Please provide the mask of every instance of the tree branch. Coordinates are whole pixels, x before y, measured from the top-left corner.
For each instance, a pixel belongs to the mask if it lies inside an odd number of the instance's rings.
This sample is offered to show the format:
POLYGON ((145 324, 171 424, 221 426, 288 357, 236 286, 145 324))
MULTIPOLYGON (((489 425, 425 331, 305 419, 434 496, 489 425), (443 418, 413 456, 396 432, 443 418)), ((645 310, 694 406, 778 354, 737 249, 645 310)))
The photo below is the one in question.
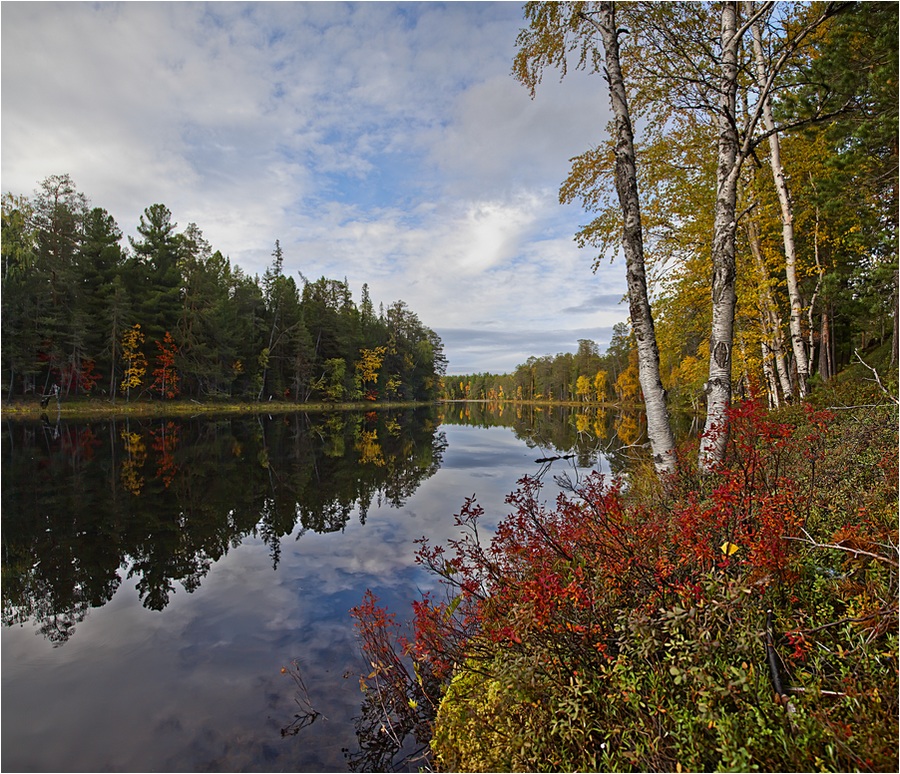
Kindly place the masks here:
POLYGON ((900 567, 898 561, 884 555, 837 544, 831 544, 819 543, 803 528, 804 538, 786 536, 782 536, 783 539, 806 543, 814 548, 832 549, 851 553, 855 556, 865 556, 877 560, 894 567, 900 567))
POLYGON ((873 374, 876 382, 881 391, 894 403, 900 405, 900 400, 885 388, 876 369, 870 366, 863 360, 858 351, 855 347, 854 351, 855 355, 862 365, 869 369, 873 374))

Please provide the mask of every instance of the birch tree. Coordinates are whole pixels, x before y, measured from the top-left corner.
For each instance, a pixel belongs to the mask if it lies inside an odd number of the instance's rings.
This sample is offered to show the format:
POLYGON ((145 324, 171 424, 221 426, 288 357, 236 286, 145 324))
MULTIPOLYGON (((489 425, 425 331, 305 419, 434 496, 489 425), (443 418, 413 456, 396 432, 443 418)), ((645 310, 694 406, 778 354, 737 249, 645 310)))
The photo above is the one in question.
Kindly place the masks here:
POLYGON ((674 438, 666 405, 665 392, 660 377, 659 354, 650 306, 646 277, 633 131, 626 89, 620 61, 619 30, 616 23, 615 3, 603 2, 598 5, 583 3, 528 3, 524 9, 531 26, 520 33, 518 40, 519 50, 514 63, 514 75, 534 93, 546 66, 553 65, 566 72, 567 56, 574 51, 579 51, 579 66, 585 67, 589 64, 595 73, 604 66, 610 94, 615 142, 615 184, 621 215, 621 244, 625 255, 630 317, 638 348, 638 372, 646 409, 648 432, 655 466, 660 476, 675 472, 674 438), (602 43, 602 59, 594 38, 598 32, 602 43))
POLYGON ((629 23, 640 37, 639 55, 630 62, 641 93, 640 104, 656 115, 656 131, 664 132, 683 115, 695 112, 712 120, 716 133, 716 189, 712 235, 710 246, 712 313, 709 344, 709 370, 706 384, 707 414, 699 458, 701 469, 711 471, 724 457, 727 441, 727 411, 732 399, 732 365, 737 272, 736 259, 736 233, 742 214, 737 211, 737 195, 744 163, 771 133, 763 127, 763 112, 783 72, 811 32, 837 11, 841 4, 825 3, 817 6, 811 18, 795 23, 783 23, 771 42, 763 73, 759 68, 747 98, 748 108, 739 110, 738 92, 748 87, 741 79, 748 63, 744 39, 759 21, 770 17, 776 4, 771 2, 753 3, 724 2, 715 4, 697 3, 629 4, 629 23))
POLYGON ((602 39, 615 128, 615 183, 623 218, 622 242, 625 255, 630 317, 637 344, 639 377, 646 410, 648 433, 656 469, 659 474, 675 473, 675 444, 666 402, 666 395, 660 376, 660 362, 646 279, 640 204, 638 190, 634 136, 619 52, 619 30, 616 23, 615 2, 602 2, 595 17, 582 14, 598 28, 602 39))
MULTIPOLYGON (((786 280, 790 306, 789 326, 791 343, 797 374, 797 386, 800 399, 805 398, 808 393, 808 380, 810 373, 808 354, 805 346, 801 321, 804 306, 797 275, 797 253, 794 231, 793 205, 781 158, 781 145, 773 114, 770 91, 766 90, 767 74, 766 59, 763 47, 763 18, 758 18, 752 29, 753 44, 757 84, 761 91, 762 126, 768 136, 769 152, 769 163, 779 202, 781 214, 786 280)), ((752 14, 754 3, 750 0, 746 0, 747 14, 752 14)))

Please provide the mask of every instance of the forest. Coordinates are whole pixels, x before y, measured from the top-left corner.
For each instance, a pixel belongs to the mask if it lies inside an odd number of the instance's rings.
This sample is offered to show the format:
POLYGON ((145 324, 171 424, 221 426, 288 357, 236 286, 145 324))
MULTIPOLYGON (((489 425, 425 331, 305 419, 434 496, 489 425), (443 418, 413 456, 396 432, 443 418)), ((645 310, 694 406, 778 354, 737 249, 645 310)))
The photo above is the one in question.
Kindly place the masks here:
POLYGON ((92 206, 68 174, 43 179, 33 197, 5 192, 2 199, 2 384, 6 399, 28 395, 99 396, 106 399, 175 398, 342 402, 356 400, 425 401, 435 399, 446 364, 442 342, 401 299, 376 312, 366 284, 356 305, 347 280, 298 278, 284 272, 284 252, 276 240, 271 263, 261 277, 251 277, 210 245, 194 222, 179 232, 170 210, 160 203, 147 206, 125 248, 121 229, 106 209, 92 206))
MULTIPOLYGON (((897 155, 898 117, 897 51, 898 7, 892 3, 778 5, 766 31, 748 40, 736 78, 738 95, 731 118, 739 130, 745 158, 736 181, 733 282, 735 295, 732 376, 737 392, 764 392, 771 407, 799 398, 857 359, 855 353, 890 340, 897 358, 897 155), (751 126, 760 91, 760 69, 771 93, 769 109, 751 126), (785 39, 812 25, 818 15, 829 15, 789 51, 785 39), (778 73, 774 53, 791 53, 778 73), (781 39, 771 30, 781 25, 781 39)), ((704 407, 712 323, 710 243, 716 211, 718 89, 715 70, 691 72, 685 63, 708 43, 700 27, 679 38, 684 25, 700 23, 699 3, 689 11, 616 3, 621 29, 643 30, 654 56, 636 46, 621 46, 622 68, 630 90, 644 257, 659 359, 659 374, 670 406, 698 410, 704 407)), ((640 401, 638 350, 636 337, 619 325, 604 356, 593 341, 579 340, 577 352, 532 357, 510 374, 472 374, 446 379, 447 398, 585 401, 640 401)), ((562 202, 577 202, 595 216, 576 235, 581 246, 596 251, 595 265, 622 246, 622 216, 614 185, 616 135, 576 158, 559 192, 562 202)), ((540 81, 540 66, 565 65, 566 48, 581 67, 601 68, 590 25, 578 17, 580 3, 551 11, 539 4, 530 5, 535 25, 543 25, 545 35, 524 36, 515 71, 533 90, 540 81), (568 23, 567 37, 552 51, 547 41, 554 30, 562 35, 568 23)))
POLYGON ((601 355, 597 343, 589 339, 579 339, 576 352, 530 357, 510 374, 479 373, 445 377, 443 393, 447 400, 526 401, 552 401, 586 403, 600 403, 613 402, 629 405, 639 403, 641 398, 637 369, 637 351, 627 323, 619 323, 614 326, 611 341, 605 354, 601 355))

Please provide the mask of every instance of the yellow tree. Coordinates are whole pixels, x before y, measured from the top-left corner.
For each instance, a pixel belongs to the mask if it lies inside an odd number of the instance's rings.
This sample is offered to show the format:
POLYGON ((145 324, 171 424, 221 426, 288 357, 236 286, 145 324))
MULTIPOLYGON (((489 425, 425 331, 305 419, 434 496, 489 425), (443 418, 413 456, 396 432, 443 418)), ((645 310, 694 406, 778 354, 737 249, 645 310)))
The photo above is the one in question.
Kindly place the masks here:
POLYGON ((366 400, 374 401, 378 398, 377 387, 377 381, 387 349, 386 345, 372 349, 360 348, 359 353, 359 359, 355 366, 359 388, 366 400))
POLYGON ((608 373, 604 370, 598 370, 593 379, 593 387, 596 398, 596 401, 602 403, 606 401, 608 397, 607 389, 608 381, 608 373))
POLYGON ((145 339, 140 324, 136 324, 124 332, 122 340, 122 356, 125 366, 124 377, 121 383, 121 388, 126 394, 126 400, 130 400, 130 389, 141 387, 147 368, 147 358, 140 349, 145 339))
POLYGON ((580 397, 583 402, 589 402, 591 398, 592 386, 591 379, 585 375, 579 375, 576 381, 576 394, 580 397))
POLYGON ((629 358, 627 367, 621 373, 616 381, 615 388, 619 401, 625 404, 631 404, 638 403, 641 398, 641 385, 639 380, 638 365, 638 352, 636 348, 632 348, 629 353, 629 358))

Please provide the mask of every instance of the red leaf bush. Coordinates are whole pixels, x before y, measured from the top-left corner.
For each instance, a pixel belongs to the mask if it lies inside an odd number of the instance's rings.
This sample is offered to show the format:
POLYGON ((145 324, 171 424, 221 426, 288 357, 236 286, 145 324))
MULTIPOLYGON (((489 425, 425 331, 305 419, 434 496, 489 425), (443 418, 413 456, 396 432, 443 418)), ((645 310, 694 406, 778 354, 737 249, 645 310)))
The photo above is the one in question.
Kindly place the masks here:
POLYGON ((683 449, 679 476, 659 485, 592 474, 549 506, 542 499, 541 481, 525 476, 507 500, 511 510, 489 539, 478 527, 484 510, 468 498, 455 519, 462 535, 444 548, 422 539, 417 560, 442 580, 449 593, 438 602, 431 594, 414 603, 411 637, 386 636, 396 623, 368 602, 353 611, 369 658, 418 687, 393 704, 428 709, 405 721, 422 738, 431 737, 435 766, 452 770, 579 769, 612 770, 874 768, 895 766, 897 745, 896 570, 896 435, 872 425, 870 435, 834 436, 835 414, 805 406, 774 415, 752 399, 735 406, 729 413, 727 462, 710 478, 690 469, 683 449), (834 477, 835 460, 855 451, 867 455, 879 448, 871 470, 882 471, 869 508, 849 514, 842 508, 843 487, 821 488, 834 477), (767 619, 783 632, 766 639, 767 619))

